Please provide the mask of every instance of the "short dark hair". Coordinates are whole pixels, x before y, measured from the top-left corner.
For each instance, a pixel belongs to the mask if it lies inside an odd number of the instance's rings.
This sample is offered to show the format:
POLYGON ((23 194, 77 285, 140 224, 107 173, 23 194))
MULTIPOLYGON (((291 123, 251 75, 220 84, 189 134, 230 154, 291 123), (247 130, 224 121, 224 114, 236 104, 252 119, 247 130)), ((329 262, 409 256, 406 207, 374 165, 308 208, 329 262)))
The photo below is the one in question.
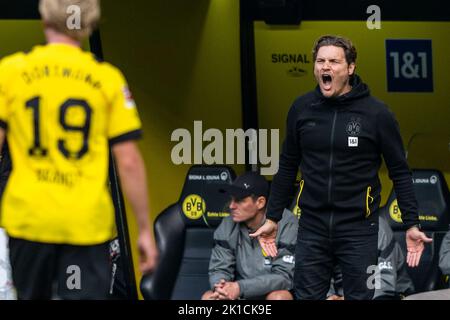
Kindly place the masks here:
POLYGON ((344 51, 347 64, 356 63, 357 53, 356 49, 350 40, 346 38, 338 36, 330 35, 324 35, 317 40, 313 48, 313 61, 315 61, 317 57, 317 53, 322 46, 334 46, 342 48, 344 51))

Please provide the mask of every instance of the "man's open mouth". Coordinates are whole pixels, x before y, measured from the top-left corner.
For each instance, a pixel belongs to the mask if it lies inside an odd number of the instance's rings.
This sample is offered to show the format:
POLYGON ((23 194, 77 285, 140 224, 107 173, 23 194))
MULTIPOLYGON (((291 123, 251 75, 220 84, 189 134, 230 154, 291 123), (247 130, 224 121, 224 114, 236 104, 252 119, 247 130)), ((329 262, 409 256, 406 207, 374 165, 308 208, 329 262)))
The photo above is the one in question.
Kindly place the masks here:
POLYGON ((323 74, 322 76, 322 80, 324 84, 326 84, 331 83, 332 79, 331 75, 327 74, 323 74))
POLYGON ((324 88, 328 90, 331 89, 332 78, 331 75, 327 74, 322 74, 321 77, 324 88))

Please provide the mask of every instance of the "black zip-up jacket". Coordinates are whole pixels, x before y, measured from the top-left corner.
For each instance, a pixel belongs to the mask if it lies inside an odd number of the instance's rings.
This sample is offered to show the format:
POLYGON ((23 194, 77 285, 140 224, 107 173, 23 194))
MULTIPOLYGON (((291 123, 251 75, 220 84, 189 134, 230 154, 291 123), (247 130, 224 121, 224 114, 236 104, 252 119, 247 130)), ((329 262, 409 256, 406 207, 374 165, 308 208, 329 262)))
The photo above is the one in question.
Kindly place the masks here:
POLYGON ((419 223, 411 173, 408 167, 397 121, 392 113, 385 104, 371 96, 368 86, 355 74, 351 81, 352 91, 335 98, 324 98, 319 87, 295 100, 287 116, 287 132, 280 157, 279 170, 273 179, 266 217, 277 222, 288 204, 299 167, 302 175, 301 192, 298 198, 298 203, 301 210, 300 227, 325 236, 336 234, 340 236, 362 235, 377 232, 377 228, 371 227, 378 223, 378 212, 381 186, 378 173, 383 157, 386 163, 390 177, 393 182, 404 224, 408 227, 419 223))

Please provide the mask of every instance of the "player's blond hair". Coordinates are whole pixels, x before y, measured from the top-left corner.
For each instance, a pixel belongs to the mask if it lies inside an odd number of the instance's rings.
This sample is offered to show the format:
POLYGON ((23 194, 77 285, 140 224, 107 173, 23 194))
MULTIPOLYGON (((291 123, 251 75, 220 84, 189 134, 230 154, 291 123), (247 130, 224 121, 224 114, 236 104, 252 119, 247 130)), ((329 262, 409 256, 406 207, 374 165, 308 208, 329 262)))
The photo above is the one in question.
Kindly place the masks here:
POLYGON ((42 19, 47 25, 60 32, 76 40, 80 41, 89 36, 95 28, 100 18, 100 7, 99 0, 40 0, 39 9, 42 19), (73 18, 74 8, 69 6, 78 6, 79 10, 79 24, 78 28, 68 25, 68 20, 73 18))

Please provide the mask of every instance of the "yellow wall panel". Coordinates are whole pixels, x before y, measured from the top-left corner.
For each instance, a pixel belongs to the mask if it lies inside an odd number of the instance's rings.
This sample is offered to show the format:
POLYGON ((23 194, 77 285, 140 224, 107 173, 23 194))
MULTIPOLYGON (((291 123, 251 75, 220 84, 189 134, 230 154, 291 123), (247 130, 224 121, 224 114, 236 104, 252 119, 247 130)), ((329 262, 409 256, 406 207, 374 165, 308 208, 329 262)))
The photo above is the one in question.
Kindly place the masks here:
MULTIPOLYGON (((208 128, 217 128, 224 132, 226 128, 242 128, 240 83, 239 20, 239 0, 199 0, 193 1, 177 0, 171 1, 159 0, 151 1, 137 0, 127 2, 113 1, 103 1, 103 17, 100 27, 104 58, 119 67, 125 74, 137 104, 143 123, 144 139, 139 143, 147 166, 151 215, 153 218, 169 205, 177 201, 188 169, 190 165, 173 165, 171 158, 171 151, 176 142, 171 142, 171 133, 178 128, 186 128, 193 133, 193 120, 203 120, 203 132, 208 128)), ((140 280, 135 242, 137 230, 129 206, 127 212, 137 279, 140 280)), ((234 166, 238 171, 242 171, 244 166, 234 166)))
POLYGON ((46 44, 41 21, 35 20, 0 20, 0 58, 21 51, 27 51, 37 44, 46 44))

